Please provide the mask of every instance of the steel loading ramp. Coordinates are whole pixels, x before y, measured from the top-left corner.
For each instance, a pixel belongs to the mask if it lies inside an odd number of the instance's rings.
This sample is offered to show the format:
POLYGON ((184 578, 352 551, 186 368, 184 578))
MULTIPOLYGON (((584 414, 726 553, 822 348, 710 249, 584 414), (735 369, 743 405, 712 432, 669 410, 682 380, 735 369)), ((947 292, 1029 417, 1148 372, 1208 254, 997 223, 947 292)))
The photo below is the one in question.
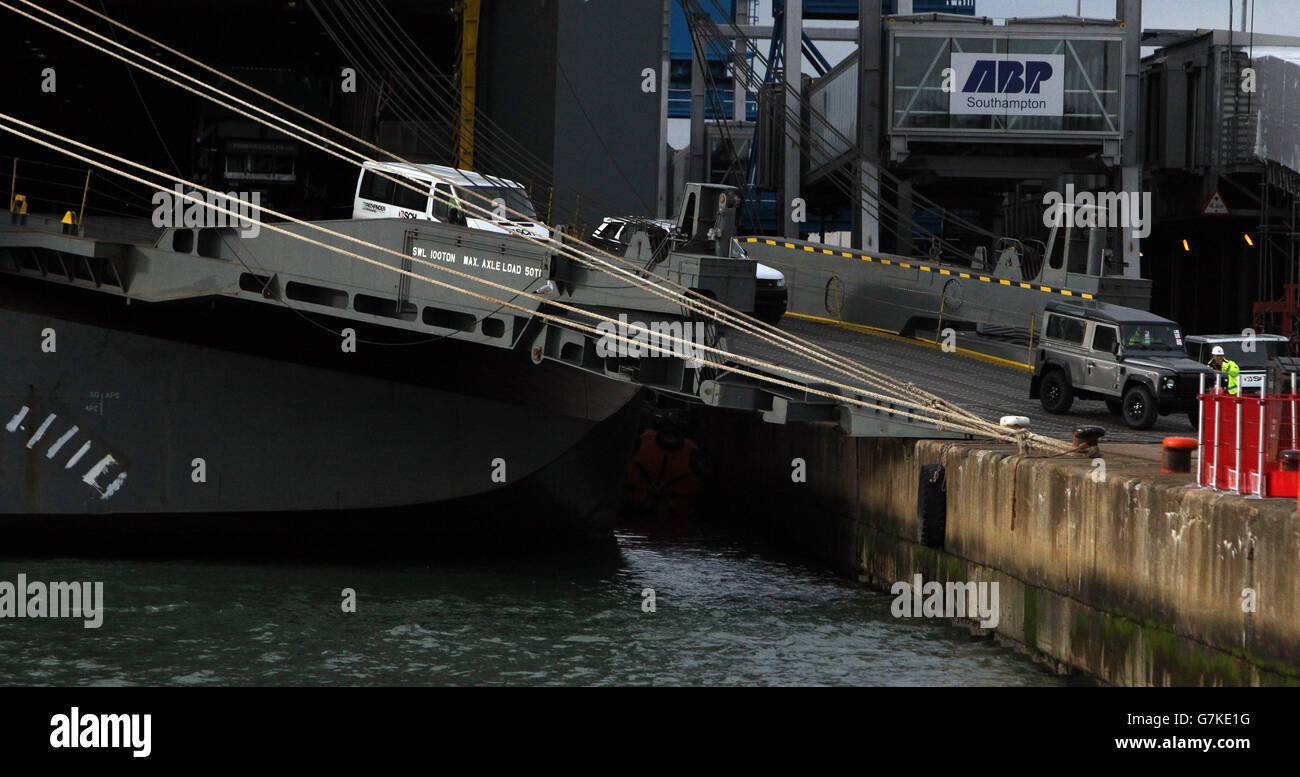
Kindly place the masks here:
POLYGON ((1140 309, 1148 308, 1151 280, 1058 271, 1041 274, 1055 276, 1051 281, 1027 279, 1017 268, 996 267, 983 269, 879 252, 866 253, 852 249, 799 240, 754 236, 737 238, 751 258, 778 269, 786 276, 790 313, 869 326, 893 333, 911 334, 922 322, 932 331, 939 320, 1031 330, 1048 301, 1063 299, 1093 299, 1140 309))
MULTIPOLYGON (((611 357, 601 354, 597 336, 548 322, 533 340, 531 354, 534 361, 553 360, 612 379, 636 383, 661 393, 719 408, 756 412, 768 423, 836 423, 847 436, 946 439, 973 439, 973 434, 951 430, 924 417, 940 418, 941 412, 919 410, 875 397, 847 393, 838 387, 806 379, 790 372, 759 368, 712 353, 709 359, 722 359, 727 367, 712 367, 680 356, 611 357), (773 384, 769 379, 780 381, 787 385, 773 384)), ((738 356, 749 356, 771 364, 788 362, 791 356, 781 349, 744 333, 729 332, 715 346, 738 356)), ((800 364, 796 371, 816 369, 800 364)))

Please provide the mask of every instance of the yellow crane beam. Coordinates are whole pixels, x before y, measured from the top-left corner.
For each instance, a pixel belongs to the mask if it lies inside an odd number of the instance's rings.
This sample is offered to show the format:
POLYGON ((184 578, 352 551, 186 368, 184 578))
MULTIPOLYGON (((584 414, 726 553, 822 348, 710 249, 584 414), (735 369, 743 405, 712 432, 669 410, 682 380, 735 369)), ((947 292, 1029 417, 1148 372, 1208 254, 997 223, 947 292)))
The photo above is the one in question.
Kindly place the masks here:
POLYGON ((460 5, 461 25, 460 65, 459 72, 461 102, 458 127, 457 166, 462 169, 473 170, 476 94, 477 45, 482 0, 462 0, 460 5))

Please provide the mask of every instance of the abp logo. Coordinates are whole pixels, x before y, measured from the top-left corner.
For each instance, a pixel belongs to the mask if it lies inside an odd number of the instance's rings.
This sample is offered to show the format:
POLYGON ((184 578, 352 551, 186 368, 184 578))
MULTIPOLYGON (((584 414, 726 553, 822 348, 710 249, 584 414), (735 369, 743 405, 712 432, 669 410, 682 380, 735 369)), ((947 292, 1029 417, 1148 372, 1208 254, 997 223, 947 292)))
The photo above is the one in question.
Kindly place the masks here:
POLYGON ((1039 94, 1043 83, 1051 78, 1055 71, 1051 62, 1040 60, 1002 60, 980 59, 974 63, 962 89, 963 92, 975 93, 1024 94, 1039 94))
POLYGON ((953 52, 950 56, 952 75, 949 97, 949 113, 955 115, 985 115, 1057 117, 1063 116, 1065 63, 1064 55, 1048 54, 1014 54, 953 52))

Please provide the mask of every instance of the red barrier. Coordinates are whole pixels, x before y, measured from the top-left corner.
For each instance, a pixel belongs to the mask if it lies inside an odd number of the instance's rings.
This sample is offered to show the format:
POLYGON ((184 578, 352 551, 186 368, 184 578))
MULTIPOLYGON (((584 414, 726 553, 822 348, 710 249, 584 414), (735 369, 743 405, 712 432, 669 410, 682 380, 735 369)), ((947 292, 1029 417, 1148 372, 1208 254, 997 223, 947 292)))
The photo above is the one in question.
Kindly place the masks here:
POLYGON ((1224 393, 1200 394, 1201 417, 1200 422, 1201 453, 1198 472, 1198 484, 1235 493, 1274 497, 1297 497, 1300 478, 1296 471, 1284 471, 1281 460, 1281 450, 1300 448, 1300 395, 1279 395, 1263 397, 1254 394, 1235 396, 1224 393))

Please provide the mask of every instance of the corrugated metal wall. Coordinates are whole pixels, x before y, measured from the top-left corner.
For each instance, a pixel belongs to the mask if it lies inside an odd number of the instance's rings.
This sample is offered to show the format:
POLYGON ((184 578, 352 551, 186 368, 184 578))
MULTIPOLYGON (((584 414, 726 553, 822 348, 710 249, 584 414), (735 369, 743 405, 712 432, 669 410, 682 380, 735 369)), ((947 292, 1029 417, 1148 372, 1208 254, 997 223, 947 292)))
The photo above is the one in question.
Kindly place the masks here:
POLYGON ((858 53, 854 52, 825 77, 813 83, 808 95, 810 107, 817 113, 828 121, 810 120, 809 133, 812 146, 809 152, 809 175, 815 175, 819 167, 852 149, 857 130, 858 53))

